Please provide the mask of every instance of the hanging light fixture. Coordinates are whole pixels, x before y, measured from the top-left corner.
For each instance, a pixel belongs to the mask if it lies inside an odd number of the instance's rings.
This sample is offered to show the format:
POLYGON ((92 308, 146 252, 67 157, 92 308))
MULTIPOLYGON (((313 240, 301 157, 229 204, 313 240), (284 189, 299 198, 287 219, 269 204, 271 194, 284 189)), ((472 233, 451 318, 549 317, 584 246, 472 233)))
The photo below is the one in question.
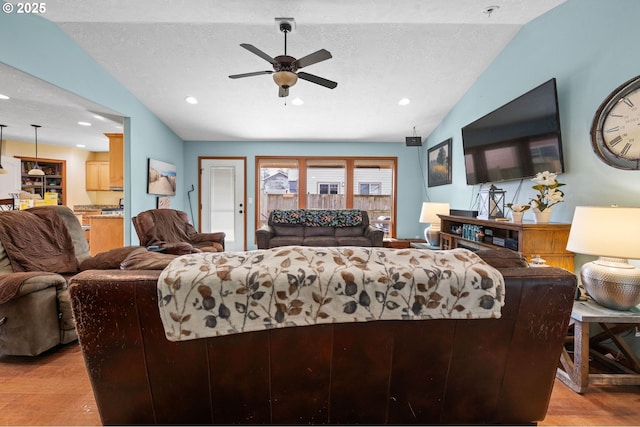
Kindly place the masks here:
POLYGON ((293 86, 297 83, 298 77, 295 73, 290 71, 282 70, 283 71, 278 71, 273 74, 273 79, 275 83, 283 89, 287 89, 293 86))
POLYGON ((3 168, 1 163, 2 147, 2 143, 3 139, 2 138, 3 128, 8 126, 1 124, 0 125, 0 174, 7 174, 8 172, 3 168))
POLYGON ((34 168, 28 171, 28 175, 43 176, 44 172, 39 168, 38 161, 38 147, 37 130, 42 126, 33 124, 30 126, 34 127, 35 133, 35 154, 36 152, 35 160, 36 158, 34 168))

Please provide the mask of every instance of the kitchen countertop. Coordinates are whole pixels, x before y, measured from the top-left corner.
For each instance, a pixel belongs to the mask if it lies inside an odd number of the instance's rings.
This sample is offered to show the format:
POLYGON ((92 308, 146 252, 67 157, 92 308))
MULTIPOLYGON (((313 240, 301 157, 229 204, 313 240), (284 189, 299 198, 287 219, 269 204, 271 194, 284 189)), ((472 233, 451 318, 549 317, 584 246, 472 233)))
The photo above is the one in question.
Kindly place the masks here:
POLYGON ((92 211, 97 210, 108 209, 119 208, 119 206, 117 205, 74 205, 73 208, 74 211, 92 211))

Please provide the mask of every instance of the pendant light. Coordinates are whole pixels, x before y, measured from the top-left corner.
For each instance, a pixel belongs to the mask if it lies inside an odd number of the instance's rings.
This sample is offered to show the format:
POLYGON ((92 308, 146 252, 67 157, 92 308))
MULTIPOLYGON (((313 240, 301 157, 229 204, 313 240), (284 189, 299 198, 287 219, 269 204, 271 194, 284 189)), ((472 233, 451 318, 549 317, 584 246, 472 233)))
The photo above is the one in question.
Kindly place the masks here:
POLYGON ((37 130, 42 126, 33 124, 30 126, 34 127, 35 133, 35 151, 36 153, 35 160, 36 158, 34 168, 28 171, 28 175, 43 176, 44 172, 39 168, 38 161, 38 147, 37 130))
POLYGON ((1 163, 2 147, 2 143, 3 139, 2 138, 3 128, 8 126, 1 124, 0 125, 0 174, 7 174, 8 172, 3 168, 1 163))

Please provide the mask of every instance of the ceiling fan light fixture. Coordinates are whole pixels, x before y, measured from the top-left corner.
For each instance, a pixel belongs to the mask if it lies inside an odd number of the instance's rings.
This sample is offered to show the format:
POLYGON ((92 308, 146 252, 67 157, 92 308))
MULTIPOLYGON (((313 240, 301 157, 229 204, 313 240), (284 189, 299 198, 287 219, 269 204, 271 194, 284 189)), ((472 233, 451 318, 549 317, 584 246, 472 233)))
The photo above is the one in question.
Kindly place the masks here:
POLYGON ((288 71, 278 71, 273 74, 273 79, 276 84, 280 87, 285 88, 285 89, 293 86, 297 83, 298 77, 295 73, 288 71))

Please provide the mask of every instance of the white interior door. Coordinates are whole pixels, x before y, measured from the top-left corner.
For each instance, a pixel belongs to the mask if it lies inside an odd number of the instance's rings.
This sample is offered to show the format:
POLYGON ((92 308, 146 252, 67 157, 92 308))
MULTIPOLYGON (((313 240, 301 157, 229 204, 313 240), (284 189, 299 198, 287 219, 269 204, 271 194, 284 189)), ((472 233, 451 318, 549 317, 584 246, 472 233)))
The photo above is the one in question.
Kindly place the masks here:
POLYGON ((201 163, 202 172, 201 183, 201 232, 214 232, 221 231, 226 233, 225 242, 225 251, 246 251, 245 236, 246 232, 245 227, 246 204, 245 197, 245 159, 203 159, 201 163))

